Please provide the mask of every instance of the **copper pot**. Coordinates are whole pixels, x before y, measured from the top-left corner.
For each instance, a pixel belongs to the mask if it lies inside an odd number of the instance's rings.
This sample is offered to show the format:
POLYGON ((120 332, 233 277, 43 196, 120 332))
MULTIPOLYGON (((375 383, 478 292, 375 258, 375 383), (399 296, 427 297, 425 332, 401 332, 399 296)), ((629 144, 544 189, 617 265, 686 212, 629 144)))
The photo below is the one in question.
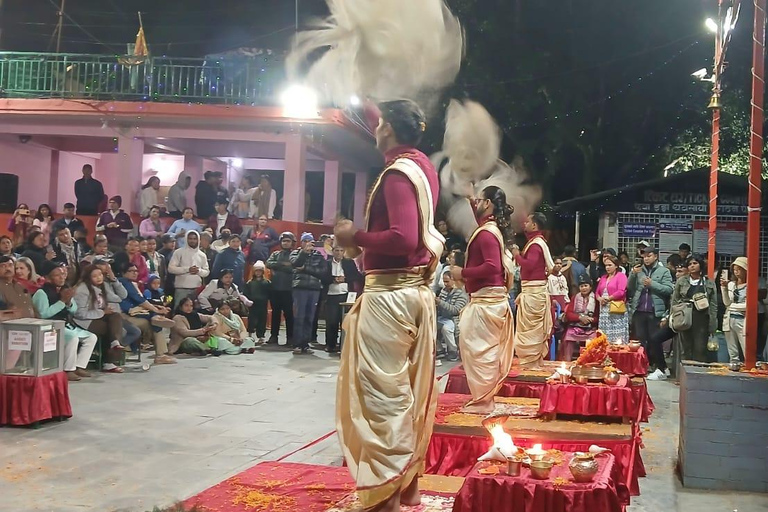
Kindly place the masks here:
POLYGON ((642 346, 641 342, 635 341, 631 341, 628 345, 629 351, 632 352, 637 352, 642 346))
POLYGON ((620 378, 620 376, 617 372, 613 371, 610 371, 605 373, 605 375, 603 379, 604 383, 610 385, 615 385, 619 382, 620 378))
POLYGON ((576 483, 586 483, 591 482, 598 471, 599 467, 598 463, 595 459, 593 454, 584 452, 576 452, 569 463, 569 469, 576 483))

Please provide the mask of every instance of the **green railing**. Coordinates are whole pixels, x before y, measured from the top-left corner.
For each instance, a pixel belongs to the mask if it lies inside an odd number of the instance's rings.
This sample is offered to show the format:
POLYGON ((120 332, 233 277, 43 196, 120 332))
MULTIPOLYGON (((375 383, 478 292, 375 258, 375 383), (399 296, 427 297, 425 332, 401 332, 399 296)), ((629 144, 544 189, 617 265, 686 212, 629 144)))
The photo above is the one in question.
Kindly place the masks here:
POLYGON ((214 59, 201 59, 153 57, 142 60, 131 57, 79 54, 65 54, 10 52, 0 52, 0 97, 45 98, 67 98, 171 102, 217 103, 253 105, 273 105, 277 103, 277 94, 284 81, 283 61, 274 55, 253 57, 233 57, 214 59))

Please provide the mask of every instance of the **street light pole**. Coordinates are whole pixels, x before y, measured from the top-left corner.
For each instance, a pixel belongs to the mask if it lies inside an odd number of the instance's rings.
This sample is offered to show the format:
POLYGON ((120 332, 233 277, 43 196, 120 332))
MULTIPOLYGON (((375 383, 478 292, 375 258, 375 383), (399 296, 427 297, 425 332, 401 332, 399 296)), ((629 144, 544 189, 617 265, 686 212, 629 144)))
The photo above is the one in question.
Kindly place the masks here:
POLYGON ((758 328, 758 286, 760 251, 761 194, 762 172, 765 72, 765 44, 766 0, 754 0, 754 6, 752 84, 750 156, 747 225, 747 257, 749 264, 747 280, 745 347, 745 367, 750 370, 755 367, 756 359, 758 328))
POLYGON ((65 0, 61 0, 60 7, 58 13, 58 22, 56 30, 57 35, 56 52, 57 54, 60 53, 61 42, 63 23, 63 19, 65 4, 65 0))

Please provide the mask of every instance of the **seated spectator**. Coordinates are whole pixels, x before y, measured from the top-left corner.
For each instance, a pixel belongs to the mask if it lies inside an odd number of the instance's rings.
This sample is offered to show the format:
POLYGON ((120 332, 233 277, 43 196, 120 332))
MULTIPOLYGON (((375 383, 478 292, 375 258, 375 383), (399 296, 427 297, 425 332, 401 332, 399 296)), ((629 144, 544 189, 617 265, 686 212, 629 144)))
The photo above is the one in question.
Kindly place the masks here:
POLYGON ((561 345, 562 349, 559 359, 567 361, 572 360, 574 353, 578 354, 579 345, 596 336, 599 310, 597 301, 592 290, 592 283, 587 274, 581 274, 579 284, 579 293, 573 296, 565 310, 564 316, 566 328, 561 345))
POLYGON ((146 249, 142 254, 146 262, 150 274, 156 274, 160 278, 161 283, 165 283, 166 277, 166 259, 157 250, 157 238, 150 238, 146 240, 146 249))
POLYGON ((133 229, 133 224, 129 214, 121 209, 122 199, 120 195, 109 198, 108 205, 108 210, 102 213, 99 217, 96 224, 96 231, 105 234, 110 246, 116 248, 122 248, 125 244, 129 235, 133 229))
POLYGON ((211 280, 211 281, 198 296, 198 301, 202 309, 207 312, 213 312, 222 303, 228 303, 233 311, 240 316, 248 317, 248 307, 253 304, 246 296, 241 293, 238 287, 234 282, 234 274, 232 269, 223 269, 220 273, 220 278, 211 280))
POLYGON ((139 226, 139 236, 146 238, 155 238, 165 233, 160 218, 161 210, 159 206, 153 206, 149 211, 149 216, 142 221, 139 226))
POLYGON ((229 201, 225 198, 221 198, 216 200, 216 212, 208 218, 208 226, 212 229, 214 236, 220 236, 222 231, 225 228, 231 232, 229 233, 242 234, 242 227, 240 221, 236 216, 229 213, 227 209, 229 201))
POLYGON ((137 280, 138 270, 135 264, 129 263, 123 271, 122 276, 118 275, 118 279, 128 292, 127 297, 121 303, 121 310, 124 318, 141 330, 144 344, 149 347, 154 340, 155 356, 154 364, 175 364, 177 360, 169 354, 166 338, 162 332, 162 328, 170 328, 174 325, 173 321, 165 317, 170 312, 168 308, 154 306, 141 294, 137 280))
POLYGON ((442 278, 443 282, 443 287, 436 301, 438 336, 438 358, 446 357, 447 361, 458 361, 459 357, 457 341, 459 337, 458 329, 460 312, 466 305, 468 301, 468 295, 463 289, 455 286, 455 282, 451 275, 450 269, 444 271, 442 278))
POLYGON ((48 250, 48 237, 39 231, 33 231, 28 237, 24 250, 21 252, 21 256, 29 258, 33 263, 36 271, 42 268, 43 263, 47 260, 53 259, 54 255, 53 252, 48 250))
POLYGON ((117 365, 120 359, 119 352, 125 350, 122 318, 119 310, 111 305, 120 301, 119 297, 106 285, 104 275, 96 265, 89 265, 83 269, 82 277, 75 290, 74 298, 76 309, 73 314, 75 319, 75 324, 97 335, 101 342, 101 348, 104 359, 102 371, 113 373, 124 373, 123 369, 117 365))
POLYGON ((19 246, 26 242, 31 227, 33 226, 34 218, 27 204, 21 202, 9 220, 7 228, 13 237, 13 246, 19 246))
POLYGON ((54 220, 50 206, 46 204, 41 204, 37 210, 32 224, 39 227, 41 232, 45 235, 48 241, 51 237, 52 231, 51 231, 54 220))
MULTIPOLYGON (((127 296, 127 291, 123 285, 119 282, 113 270, 111 261, 97 257, 92 264, 102 271, 105 286, 109 293, 110 300, 109 304, 114 310, 119 312, 121 303, 127 296)), ((123 319, 123 346, 130 348, 133 353, 139 353, 140 347, 141 331, 127 320, 123 319)))
POLYGON ((194 311, 194 301, 187 297, 180 301, 173 319, 175 325, 171 330, 169 350, 173 354, 178 353, 203 356, 212 352, 218 345, 213 334, 217 326, 213 316, 206 315, 194 311))
POLYGON ((65 203, 63 207, 63 217, 60 218, 54 221, 51 227, 52 238, 57 233, 59 228, 64 227, 69 230, 72 237, 76 239, 75 234, 76 231, 81 230, 86 231, 83 222, 75 216, 75 205, 71 203, 65 203))
POLYGON ((125 244, 125 252, 119 252, 115 254, 114 260, 116 268, 126 268, 129 263, 135 265, 138 271, 135 281, 142 287, 149 277, 149 272, 146 261, 141 252, 141 244, 144 240, 139 237, 130 237, 125 244))
POLYGON ((18 284, 20 284, 31 296, 42 287, 44 283, 44 279, 36 273, 34 263, 28 257, 19 257, 15 263, 15 279, 18 284))
MULTIPOLYGON (((73 316, 77 309, 76 303, 73 299, 75 290, 66 284, 66 278, 62 266, 53 262, 46 262, 42 270, 46 275, 46 282, 41 289, 34 293, 32 300, 36 310, 41 318, 59 320, 66 322, 63 330, 64 338, 64 369, 69 381, 79 381, 83 377, 91 377, 90 373, 86 371, 87 366, 94 348, 98 340, 96 335, 74 324, 73 316)), ((68 230, 64 228, 68 235, 68 230)))
POLYGON ((79 252, 79 247, 74 241, 68 228, 57 225, 54 235, 54 240, 52 245, 55 255, 52 261, 60 264, 67 268, 67 284, 73 286, 79 278, 81 254, 79 252))
POLYGON ((15 257, 15 254, 13 250, 13 242, 8 236, 2 235, 0 238, 0 256, 4 256, 15 257))
POLYGON ((148 280, 143 293, 144 297, 152 304, 159 307, 164 307, 168 306, 170 302, 164 292, 162 286, 162 282, 159 276, 155 274, 151 274, 148 280))
POLYGON ((211 243, 210 247, 214 252, 216 254, 220 253, 229 246, 229 241, 232 234, 228 227, 221 230, 220 237, 211 243))
POLYGON ((244 286, 245 260, 245 256, 241 249, 241 241, 240 236, 235 234, 229 238, 228 246, 216 256, 214 262, 211 272, 213 276, 218 276, 222 269, 231 269, 234 273, 234 282, 241 290, 244 286))
POLYGON ((194 213, 192 208, 187 207, 183 211, 181 219, 175 221, 168 230, 167 234, 175 236, 176 242, 176 248, 181 248, 185 247, 186 241, 186 234, 192 231, 199 232, 201 228, 200 224, 193 220, 194 213))
MULTIPOLYGON (((31 296, 26 289, 21 286, 14 278, 14 260, 8 256, 0 256, 0 321, 23 318, 35 318, 36 314, 31 300, 31 296)), ((6 354, 4 363, 6 368, 14 368, 23 351, 15 350, 9 350, 6 354)))
POLYGON ((255 351, 255 342, 249 335, 240 316, 233 312, 228 302, 222 302, 218 307, 214 317, 217 326, 213 333, 216 337, 217 345, 216 350, 221 353, 229 355, 236 355, 243 352, 252 353, 255 351))
POLYGON ((92 251, 84 256, 81 263, 92 264, 95 259, 104 259, 111 260, 115 255, 109 250, 108 239, 103 235, 96 235, 92 251))
POLYGON ((251 332, 255 334, 258 339, 258 344, 264 343, 267 323, 267 304, 270 297, 271 286, 271 282, 264 277, 265 267, 264 261, 257 261, 253 266, 253 273, 251 279, 245 286, 243 293, 252 303, 249 309, 249 321, 248 325, 251 332))

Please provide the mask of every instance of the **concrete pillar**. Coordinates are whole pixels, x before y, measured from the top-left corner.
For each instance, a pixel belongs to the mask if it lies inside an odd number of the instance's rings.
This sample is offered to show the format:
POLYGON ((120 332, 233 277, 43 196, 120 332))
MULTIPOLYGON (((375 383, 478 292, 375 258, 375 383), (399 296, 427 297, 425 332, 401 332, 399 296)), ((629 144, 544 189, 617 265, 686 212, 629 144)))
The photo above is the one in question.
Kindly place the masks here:
POLYGON ((49 192, 48 203, 53 213, 59 212, 63 203, 59 204, 58 196, 59 180, 60 156, 60 152, 57 150, 52 150, 51 155, 49 179, 49 192))
POLYGON ((283 207, 283 220, 295 222, 305 222, 306 166, 306 143, 300 134, 291 134, 286 136, 285 153, 285 165, 283 207))
POLYGON ((141 187, 142 183, 144 148, 144 140, 131 137, 118 137, 118 152, 119 156, 117 182, 117 189, 118 193, 122 198, 122 208, 127 212, 133 212, 138 211, 137 197, 141 187))
POLYGON ((190 187, 186 191, 187 205, 196 211, 196 206, 194 198, 195 194, 195 188, 198 182, 203 179, 204 171, 204 157, 193 155, 184 155, 184 169, 191 177, 190 187))
POLYGON ((354 212, 353 219, 355 226, 361 229, 365 227, 365 212, 367 196, 367 174, 358 172, 355 176, 354 203, 354 212))
POLYGON ((334 225, 340 208, 340 201, 342 174, 340 170, 338 161, 325 161, 324 180, 323 213, 323 224, 328 225, 334 225))

